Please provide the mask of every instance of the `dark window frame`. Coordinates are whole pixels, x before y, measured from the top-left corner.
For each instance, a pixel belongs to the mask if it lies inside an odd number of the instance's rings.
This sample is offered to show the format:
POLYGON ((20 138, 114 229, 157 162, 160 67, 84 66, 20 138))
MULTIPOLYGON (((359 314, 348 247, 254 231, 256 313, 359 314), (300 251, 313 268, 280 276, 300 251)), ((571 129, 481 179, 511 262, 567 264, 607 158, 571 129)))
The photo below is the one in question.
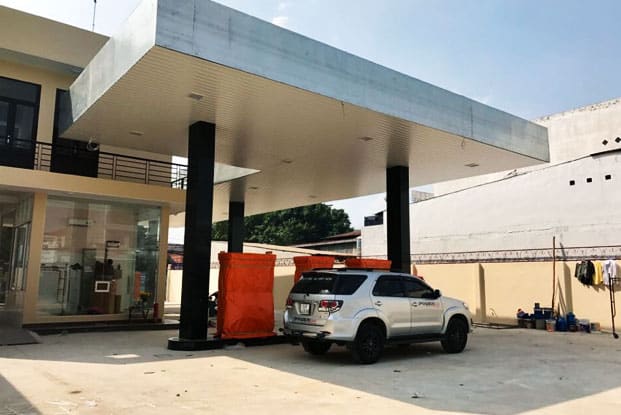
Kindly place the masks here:
MULTIPOLYGON (((367 279, 367 276, 363 274, 340 274, 328 273, 317 271, 311 271, 302 273, 302 278, 295 284, 290 293, 301 294, 310 294, 315 295, 319 294, 334 295, 353 295, 364 283, 367 279), (324 290, 317 290, 313 288, 312 290, 299 288, 310 282, 311 283, 316 279, 324 279, 331 282, 329 289, 329 292, 321 292, 324 290), (342 281, 348 280, 358 279, 353 285, 349 286, 342 281), (347 292, 343 292, 343 288, 349 288, 347 292), (354 287, 353 291, 350 290, 354 287)), ((325 290, 328 290, 327 283, 325 290)))
POLYGON ((403 283, 403 277, 396 275, 380 275, 376 280, 372 291, 372 295, 376 297, 399 298, 406 298, 405 286, 403 283), (377 290, 379 284, 386 280, 395 280, 399 282, 401 287, 401 293, 404 295, 383 295, 380 291, 379 294, 377 290))
POLYGON ((408 298, 427 299, 431 298, 434 293, 434 289, 427 284, 421 280, 413 277, 405 277, 403 280, 405 287, 405 293, 408 298), (418 285, 428 293, 426 297, 424 293, 419 296, 410 295, 410 294, 407 288, 407 283, 412 283, 418 285))
MULTIPOLYGON (((39 119, 41 100, 41 85, 34 83, 1 76, 0 81, 9 89, 17 83, 32 89, 28 91, 24 90, 24 94, 28 94, 28 99, 21 99, 4 95, 0 91, 0 102, 6 103, 8 107, 6 115, 6 130, 4 135, 0 139, 0 165, 20 168, 33 169, 35 164, 35 151, 39 125, 39 119), (32 112, 31 119, 27 118, 20 120, 21 122, 28 121, 30 127, 29 136, 22 136, 18 138, 18 134, 23 132, 16 129, 18 121, 17 114, 20 107, 32 112)), ((19 128, 25 125, 20 123, 19 128)))
POLYGON ((0 100, 9 103, 9 110, 7 126, 7 133, 9 129, 10 124, 14 129, 16 106, 21 105, 32 107, 34 108, 33 115, 32 137, 32 141, 36 141, 38 130, 40 106, 41 102, 41 85, 35 83, 12 78, 0 76, 0 80, 3 80, 25 84, 32 86, 36 88, 36 100, 33 102, 26 100, 22 100, 0 95, 0 100))

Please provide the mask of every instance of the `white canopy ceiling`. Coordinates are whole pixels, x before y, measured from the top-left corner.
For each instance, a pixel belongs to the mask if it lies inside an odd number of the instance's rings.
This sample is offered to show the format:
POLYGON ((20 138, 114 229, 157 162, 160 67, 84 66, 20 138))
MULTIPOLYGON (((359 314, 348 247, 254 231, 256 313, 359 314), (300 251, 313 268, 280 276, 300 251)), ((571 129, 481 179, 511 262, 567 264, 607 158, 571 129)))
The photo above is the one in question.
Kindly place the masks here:
POLYGON ((208 121, 216 124, 216 162, 260 171, 255 174, 216 186, 214 220, 225 219, 229 199, 246 201, 246 214, 382 192, 385 188, 385 169, 397 165, 410 165, 410 182, 413 186, 529 165, 548 159, 547 132, 545 128, 330 47, 207 0, 146 0, 138 7, 119 34, 111 38, 71 87, 71 118, 65 136, 86 140, 91 138, 105 144, 177 156, 187 155, 187 130, 194 121, 208 121))

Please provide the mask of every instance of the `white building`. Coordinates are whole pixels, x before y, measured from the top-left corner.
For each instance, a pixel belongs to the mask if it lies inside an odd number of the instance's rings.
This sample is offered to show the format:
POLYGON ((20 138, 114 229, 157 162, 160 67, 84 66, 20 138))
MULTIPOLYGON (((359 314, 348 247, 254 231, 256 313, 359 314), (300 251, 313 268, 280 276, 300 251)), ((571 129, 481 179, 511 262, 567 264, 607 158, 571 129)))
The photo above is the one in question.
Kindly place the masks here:
MULTIPOLYGON (((567 259, 588 256, 620 256, 619 237, 621 233, 621 192, 617 191, 617 182, 621 177, 621 98, 610 101, 540 118, 534 121, 548 128, 550 145, 550 163, 531 167, 436 184, 434 188, 435 197, 411 204, 411 246, 414 262, 439 261, 438 253, 446 261, 449 253, 454 260, 480 260, 511 258, 536 258, 549 257, 549 253, 535 252, 552 248, 552 238, 556 237, 557 247, 567 248, 560 253, 567 259)), ((385 256, 385 226, 368 226, 362 230, 362 256, 385 256)))

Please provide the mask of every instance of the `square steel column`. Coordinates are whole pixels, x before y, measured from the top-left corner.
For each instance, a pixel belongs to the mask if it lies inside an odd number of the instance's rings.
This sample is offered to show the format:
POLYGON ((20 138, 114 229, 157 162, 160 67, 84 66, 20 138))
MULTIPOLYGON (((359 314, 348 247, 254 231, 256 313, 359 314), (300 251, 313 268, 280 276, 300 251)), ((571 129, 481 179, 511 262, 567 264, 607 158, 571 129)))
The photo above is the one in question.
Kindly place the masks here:
POLYGON ((169 339, 168 348, 175 350, 196 350, 204 348, 203 343, 207 340, 209 282, 211 259, 211 245, 214 175, 215 147, 215 125, 207 122, 196 122, 190 126, 189 130, 185 225, 184 254, 179 337, 169 339))
POLYGON ((405 166, 397 166, 386 169, 387 211, 387 247, 388 259, 392 261, 392 269, 397 271, 410 273, 410 234, 409 211, 409 168, 405 166))
POLYGON ((239 202, 229 201, 229 208, 228 231, 228 252, 230 253, 234 252, 239 253, 243 253, 243 243, 245 234, 244 213, 244 202, 239 202))

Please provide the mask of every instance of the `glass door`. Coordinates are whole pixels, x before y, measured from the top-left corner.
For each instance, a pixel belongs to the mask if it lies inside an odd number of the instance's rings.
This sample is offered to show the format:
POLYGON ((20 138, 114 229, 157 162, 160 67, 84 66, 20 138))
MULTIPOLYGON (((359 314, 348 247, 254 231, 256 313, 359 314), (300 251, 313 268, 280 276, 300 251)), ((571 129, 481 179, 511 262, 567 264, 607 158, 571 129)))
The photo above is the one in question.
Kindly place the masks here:
POLYGON ((28 240, 29 242, 30 223, 19 226, 15 230, 14 239, 11 262, 9 285, 9 290, 18 291, 24 290, 27 270, 28 255, 29 247, 28 240))
POLYGON ((0 165, 33 169, 34 165, 35 142, 40 92, 40 87, 37 85, 11 79, 0 77, 0 165))
MULTIPOLYGON (((7 293, 9 286, 9 280, 11 260, 11 256, 13 244, 13 225, 12 222, 9 224, 0 223, 0 305, 6 304, 7 293)), ((3 217, 0 218, 0 222, 4 222, 3 217)))

